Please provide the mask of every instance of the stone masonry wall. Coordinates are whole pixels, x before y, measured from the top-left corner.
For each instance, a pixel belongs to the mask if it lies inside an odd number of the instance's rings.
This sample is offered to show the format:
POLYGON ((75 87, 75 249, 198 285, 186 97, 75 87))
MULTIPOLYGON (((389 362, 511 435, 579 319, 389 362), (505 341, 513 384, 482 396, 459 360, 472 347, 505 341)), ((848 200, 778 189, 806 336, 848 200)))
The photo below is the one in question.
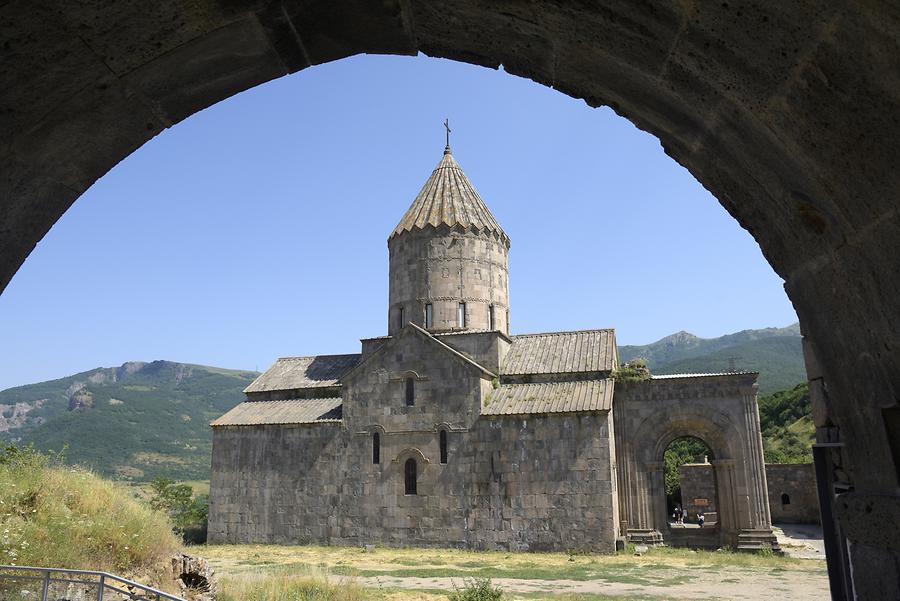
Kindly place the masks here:
POLYGON ((305 543, 330 540, 337 532, 336 517, 327 509, 336 506, 345 493, 346 453, 347 437, 338 423, 309 425, 214 427, 208 537, 209 543, 305 543))
POLYGON ((717 507, 713 466, 709 464, 697 463, 699 464, 686 464, 679 467, 679 474, 681 478, 681 492, 682 506, 687 512, 689 519, 694 520, 698 511, 702 510, 708 522, 716 521, 716 515, 717 507), (709 504, 705 505, 693 503, 697 499, 706 499, 709 504))
POLYGON ((211 543, 304 543, 405 546, 451 546, 476 549, 556 550, 580 549, 611 552, 615 541, 612 475, 609 442, 608 413, 478 420, 470 431, 448 432, 448 463, 440 464, 438 432, 405 432, 384 436, 380 464, 372 464, 372 435, 350 432, 335 423, 304 426, 252 426, 215 429, 209 537, 211 543), (419 464, 418 495, 404 495, 403 465, 410 456, 419 464))
POLYGON ((814 467, 813 464, 765 464, 768 486, 770 507, 773 523, 820 523, 820 518, 814 467))

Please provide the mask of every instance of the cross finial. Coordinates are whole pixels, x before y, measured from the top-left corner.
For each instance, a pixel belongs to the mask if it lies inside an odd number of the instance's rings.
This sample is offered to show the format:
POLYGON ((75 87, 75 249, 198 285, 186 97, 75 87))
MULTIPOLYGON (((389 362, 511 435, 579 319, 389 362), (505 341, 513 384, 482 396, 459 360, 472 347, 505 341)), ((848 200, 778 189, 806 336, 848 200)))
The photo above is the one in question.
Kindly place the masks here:
POLYGON ((449 138, 451 131, 449 124, 449 119, 445 118, 444 125, 446 132, 446 139, 445 154, 450 152, 449 138))

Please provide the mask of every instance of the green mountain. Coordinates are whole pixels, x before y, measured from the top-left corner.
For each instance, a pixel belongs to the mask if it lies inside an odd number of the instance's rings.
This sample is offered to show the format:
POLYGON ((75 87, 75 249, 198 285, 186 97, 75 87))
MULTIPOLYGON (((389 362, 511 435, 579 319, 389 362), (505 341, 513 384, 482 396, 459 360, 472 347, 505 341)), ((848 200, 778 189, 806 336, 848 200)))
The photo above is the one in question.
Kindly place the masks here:
POLYGON ((760 394, 767 394, 790 388, 806 380, 805 368, 802 353, 799 325, 795 324, 784 328, 769 328, 754 330, 746 330, 716 338, 706 339, 682 331, 647 345, 619 347, 620 360, 624 362, 637 358, 646 359, 653 373, 664 374, 691 372, 714 372, 727 371, 732 368, 760 372, 760 394))
POLYGON ((0 391, 0 438, 20 444, 31 443, 43 450, 66 448, 67 461, 90 467, 105 475, 142 482, 161 475, 178 480, 208 479, 211 450, 211 432, 208 423, 241 401, 243 389, 256 377, 257 373, 162 361, 130 362, 116 368, 99 368, 64 378, 0 391))

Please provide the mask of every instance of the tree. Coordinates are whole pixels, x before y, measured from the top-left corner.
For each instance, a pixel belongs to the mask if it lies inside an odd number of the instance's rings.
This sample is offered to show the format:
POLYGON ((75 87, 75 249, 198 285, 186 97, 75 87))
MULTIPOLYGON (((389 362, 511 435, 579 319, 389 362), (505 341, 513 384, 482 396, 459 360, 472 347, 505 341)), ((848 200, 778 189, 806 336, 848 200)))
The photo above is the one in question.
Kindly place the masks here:
POLYGON ((194 496, 192 487, 186 484, 179 484, 169 478, 159 477, 152 481, 150 485, 152 493, 150 505, 154 510, 166 512, 172 521, 176 532, 180 534, 187 542, 205 542, 208 513, 208 495, 202 495, 194 496))

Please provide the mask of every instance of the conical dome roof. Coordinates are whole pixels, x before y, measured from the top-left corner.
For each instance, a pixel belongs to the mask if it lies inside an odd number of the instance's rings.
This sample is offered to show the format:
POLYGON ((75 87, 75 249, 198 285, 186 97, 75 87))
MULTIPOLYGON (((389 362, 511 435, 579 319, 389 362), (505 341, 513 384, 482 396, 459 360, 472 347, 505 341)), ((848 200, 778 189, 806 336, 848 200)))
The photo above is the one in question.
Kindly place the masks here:
POLYGON ((484 202, 472 185, 454 158, 448 145, 441 160, 399 223, 389 237, 389 241, 394 237, 406 231, 411 231, 415 228, 422 229, 428 226, 437 227, 441 225, 456 226, 495 233, 508 245, 509 239, 484 202))

